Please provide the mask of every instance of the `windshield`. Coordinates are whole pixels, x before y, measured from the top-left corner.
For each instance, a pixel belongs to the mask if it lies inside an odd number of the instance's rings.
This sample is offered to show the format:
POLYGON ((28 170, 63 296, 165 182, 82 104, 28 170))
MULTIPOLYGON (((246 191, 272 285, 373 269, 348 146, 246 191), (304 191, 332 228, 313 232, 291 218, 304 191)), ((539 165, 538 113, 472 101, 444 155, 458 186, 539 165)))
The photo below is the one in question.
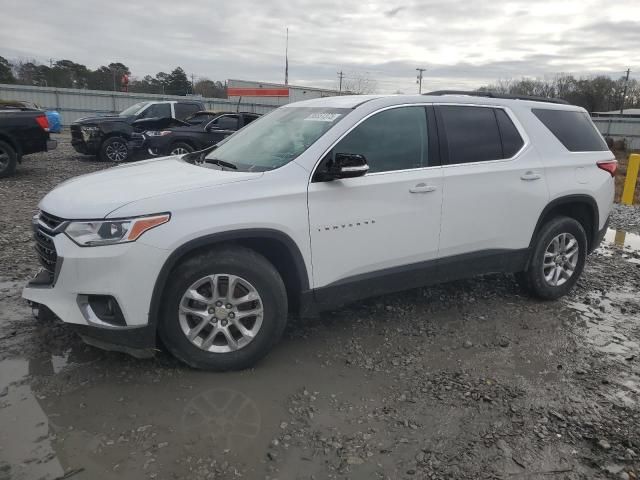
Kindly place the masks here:
POLYGON ((282 107, 255 121, 248 127, 229 137, 207 156, 206 160, 219 160, 235 165, 238 170, 253 171, 264 171, 278 168, 290 162, 301 154, 326 132, 346 115, 351 109, 299 107, 282 107))
POLYGON ((147 105, 148 105, 148 102, 141 102, 133 105, 120 112, 119 115, 123 117, 136 115, 139 111, 147 105))

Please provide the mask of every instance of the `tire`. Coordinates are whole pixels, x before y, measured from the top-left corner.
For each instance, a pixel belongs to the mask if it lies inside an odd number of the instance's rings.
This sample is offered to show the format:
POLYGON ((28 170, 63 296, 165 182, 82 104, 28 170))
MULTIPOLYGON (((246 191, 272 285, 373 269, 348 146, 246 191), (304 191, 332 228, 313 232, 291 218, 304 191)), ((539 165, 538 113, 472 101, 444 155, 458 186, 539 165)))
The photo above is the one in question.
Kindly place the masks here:
POLYGON ((527 271, 516 273, 516 279, 521 286, 535 297, 546 300, 553 300, 564 296, 575 284, 583 271, 587 254, 587 237, 584 229, 578 221, 572 218, 562 216, 551 219, 543 226, 537 235, 527 271), (571 243, 575 240, 576 244, 571 243))
POLYGON ((239 370, 251 367, 267 354, 281 337, 287 322, 287 295, 283 281, 275 267, 265 258, 253 250, 242 247, 226 246, 189 258, 174 268, 164 294, 164 302, 158 328, 159 335, 166 348, 177 358, 193 368, 217 371, 239 370), (239 278, 230 300, 228 289, 224 291, 225 279, 227 286, 235 276, 239 278), (257 293, 259 300, 231 305, 230 301, 237 301, 232 297, 255 298, 257 293), (245 330, 253 333, 253 338, 244 335, 236 326, 240 321, 245 330), (262 314, 239 319, 249 311, 258 311, 262 306, 262 314), (219 306, 213 293, 213 285, 221 297, 219 306), (227 335, 231 335, 237 343, 235 350, 227 335), (193 342, 187 336, 187 332, 195 335, 193 342), (198 295, 186 296, 189 291, 198 295), (198 302, 194 297, 208 302, 198 302), (197 311, 198 315, 187 313, 197 311))
POLYGON ((17 161, 17 154, 11 145, 4 141, 0 141, 0 178, 8 177, 14 174, 16 169, 17 161))
POLYGON ((106 162, 121 163, 126 161, 129 159, 130 155, 126 140, 120 137, 110 137, 103 142, 100 148, 99 156, 100 160, 106 162))
POLYGON ((171 145, 169 155, 182 155, 193 152, 195 150, 194 149, 190 144, 182 142, 178 142, 171 145))

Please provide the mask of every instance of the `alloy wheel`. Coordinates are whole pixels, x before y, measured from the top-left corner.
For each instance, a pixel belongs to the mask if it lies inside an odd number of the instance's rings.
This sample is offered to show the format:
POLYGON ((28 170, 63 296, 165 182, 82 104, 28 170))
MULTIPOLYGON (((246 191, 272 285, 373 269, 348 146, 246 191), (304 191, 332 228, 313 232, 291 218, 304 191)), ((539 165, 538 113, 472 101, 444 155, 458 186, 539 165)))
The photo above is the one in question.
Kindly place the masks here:
POLYGON ((570 233, 561 233, 553 238, 545 250, 542 269, 545 280, 548 284, 555 287, 562 285, 573 276, 578 262, 579 252, 579 244, 576 238, 570 233))
POLYGON ((192 344, 205 351, 216 353, 227 353, 246 347, 257 335, 262 325, 264 315, 263 302, 256 288, 244 278, 234 275, 222 273, 203 277, 192 284, 182 296, 178 310, 180 327, 187 338, 192 344))
POLYGON ((170 152, 172 156, 173 155, 181 155, 189 153, 189 151, 183 147, 177 147, 170 152))
POLYGON ((109 160, 118 163, 122 162, 126 160, 128 155, 128 151, 126 145, 121 142, 113 142, 106 146, 106 155, 109 160))

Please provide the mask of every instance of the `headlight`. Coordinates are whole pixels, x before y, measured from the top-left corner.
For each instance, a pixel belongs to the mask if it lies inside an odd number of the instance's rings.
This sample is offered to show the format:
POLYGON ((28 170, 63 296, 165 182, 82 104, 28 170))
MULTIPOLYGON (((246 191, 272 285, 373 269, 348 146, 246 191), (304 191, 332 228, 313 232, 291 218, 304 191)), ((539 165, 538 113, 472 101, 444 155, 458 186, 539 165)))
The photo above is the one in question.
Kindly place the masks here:
POLYGON ((150 137, 154 137, 165 136, 170 134, 173 132, 166 130, 162 130, 164 131, 146 131, 145 134, 146 135, 150 137))
POLYGON ((145 232, 155 227, 168 222, 170 218, 170 213, 150 216, 122 219, 91 221, 79 221, 69 223, 65 230, 65 234, 78 245, 83 246, 91 246, 108 245, 131 242, 136 240, 145 232))

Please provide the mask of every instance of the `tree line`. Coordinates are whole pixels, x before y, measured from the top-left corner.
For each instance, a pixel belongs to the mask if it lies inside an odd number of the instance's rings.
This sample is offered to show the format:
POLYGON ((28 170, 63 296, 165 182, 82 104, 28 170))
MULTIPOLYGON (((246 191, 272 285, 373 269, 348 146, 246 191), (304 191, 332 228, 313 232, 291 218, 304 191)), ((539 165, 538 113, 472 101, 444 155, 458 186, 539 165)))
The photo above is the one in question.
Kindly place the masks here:
POLYGON ((119 62, 113 62, 94 70, 70 60, 59 60, 46 65, 31 61, 18 60, 12 63, 0 55, 0 83, 98 90, 123 91, 172 95, 184 95, 193 94, 216 98, 226 98, 226 82, 215 81, 205 78, 200 78, 192 84, 185 71, 181 67, 177 67, 169 73, 159 71, 155 76, 147 75, 141 78, 132 77, 130 68, 119 62))
POLYGON ((609 111, 618 110, 622 107, 624 98, 624 108, 640 108, 640 83, 635 79, 626 80, 624 76, 617 79, 602 75, 585 78, 577 78, 571 75, 560 74, 550 79, 541 80, 539 79, 501 80, 477 90, 481 91, 517 95, 527 95, 551 98, 559 98, 567 101, 572 104, 581 106, 590 112, 609 111))

